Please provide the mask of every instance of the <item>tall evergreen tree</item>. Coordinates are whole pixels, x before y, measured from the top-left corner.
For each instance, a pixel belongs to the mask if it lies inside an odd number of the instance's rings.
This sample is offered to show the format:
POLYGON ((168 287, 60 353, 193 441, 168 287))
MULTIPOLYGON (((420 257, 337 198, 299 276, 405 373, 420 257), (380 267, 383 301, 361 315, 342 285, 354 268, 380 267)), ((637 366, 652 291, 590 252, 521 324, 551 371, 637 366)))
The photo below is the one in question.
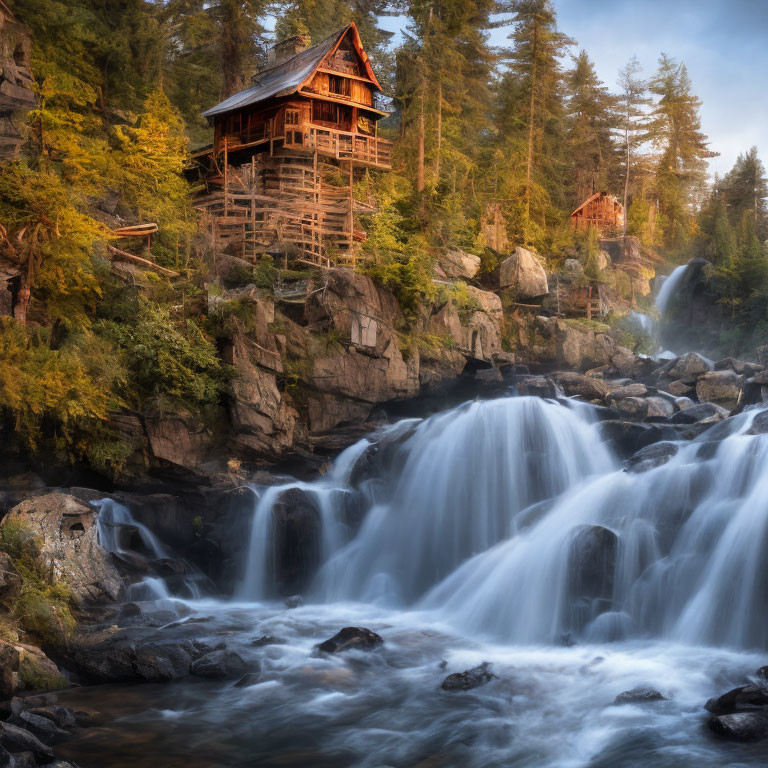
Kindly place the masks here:
POLYGON ((692 232, 693 206, 703 190, 706 179, 706 160, 716 154, 709 150, 707 137, 701 130, 699 111, 702 102, 692 93, 692 86, 686 67, 663 53, 657 71, 651 82, 651 90, 658 98, 650 128, 650 135, 661 152, 657 170, 656 189, 664 226, 665 245, 680 251, 688 245, 692 232))
POLYGON ((629 217, 629 193, 635 153, 647 138, 648 129, 647 124, 648 116, 647 112, 651 102, 647 89, 647 84, 640 76, 642 68, 636 56, 633 56, 619 72, 618 84, 620 89, 618 97, 619 125, 619 132, 623 147, 624 178, 623 191, 623 203, 625 210, 624 232, 626 236, 629 217))
POLYGON ((571 174, 569 196, 571 204, 577 205, 595 191, 609 189, 616 175, 618 159, 613 137, 616 126, 616 100, 598 78, 593 63, 583 49, 574 59, 574 67, 566 73, 568 126, 566 138, 571 174))
POLYGON ((489 85, 496 60, 488 44, 488 31, 491 27, 491 16, 496 9, 495 0, 469 0, 429 2, 415 0, 408 5, 409 23, 406 42, 398 52, 398 88, 396 94, 402 121, 402 151, 408 167, 412 172, 423 215, 428 196, 434 211, 431 222, 441 221, 439 237, 443 240, 464 227, 469 208, 473 203, 479 182, 481 150, 491 127, 489 119, 491 96, 489 85))
POLYGON ((501 100, 499 112, 499 130, 510 151, 516 154, 523 150, 523 167, 514 169, 518 178, 522 175, 519 191, 522 198, 519 227, 521 237, 526 243, 534 240, 534 224, 540 232, 546 221, 548 210, 557 192, 555 181, 562 171, 564 114, 562 72, 560 62, 571 40, 557 30, 555 10, 550 0, 511 0, 504 8, 514 14, 514 28, 511 35, 512 47, 506 57, 507 70, 501 82, 501 100))

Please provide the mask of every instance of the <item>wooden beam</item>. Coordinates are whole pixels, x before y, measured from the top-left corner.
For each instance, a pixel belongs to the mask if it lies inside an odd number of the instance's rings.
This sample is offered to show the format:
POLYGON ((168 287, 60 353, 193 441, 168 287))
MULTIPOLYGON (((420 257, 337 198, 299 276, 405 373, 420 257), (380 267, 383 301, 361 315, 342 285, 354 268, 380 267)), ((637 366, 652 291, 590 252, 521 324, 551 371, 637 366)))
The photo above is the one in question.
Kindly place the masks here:
POLYGON ((149 260, 135 255, 109 245, 107 245, 108 250, 113 256, 139 265, 151 269, 169 277, 180 277, 180 273, 160 266, 149 260))

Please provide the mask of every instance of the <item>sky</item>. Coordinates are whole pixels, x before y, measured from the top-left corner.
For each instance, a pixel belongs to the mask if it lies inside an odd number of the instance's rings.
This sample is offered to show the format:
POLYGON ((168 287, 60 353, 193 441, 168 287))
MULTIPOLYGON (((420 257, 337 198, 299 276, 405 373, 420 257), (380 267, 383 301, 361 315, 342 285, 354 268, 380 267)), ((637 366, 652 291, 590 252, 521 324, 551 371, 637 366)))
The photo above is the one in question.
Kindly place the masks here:
MULTIPOLYGON (((701 110, 702 130, 710 137, 710 148, 721 154, 709 161, 711 173, 724 174, 732 167, 739 154, 756 145, 764 164, 768 167, 768 0, 554 0, 560 30, 575 40, 574 52, 584 47, 594 62, 599 76, 609 88, 615 89, 618 71, 632 55, 637 55, 647 77, 655 71, 659 55, 662 51, 686 63, 696 95, 703 101, 701 110)), ((397 31, 399 19, 383 19, 382 26, 397 31)), ((505 32, 500 30, 491 37, 494 43, 503 45, 505 32)))

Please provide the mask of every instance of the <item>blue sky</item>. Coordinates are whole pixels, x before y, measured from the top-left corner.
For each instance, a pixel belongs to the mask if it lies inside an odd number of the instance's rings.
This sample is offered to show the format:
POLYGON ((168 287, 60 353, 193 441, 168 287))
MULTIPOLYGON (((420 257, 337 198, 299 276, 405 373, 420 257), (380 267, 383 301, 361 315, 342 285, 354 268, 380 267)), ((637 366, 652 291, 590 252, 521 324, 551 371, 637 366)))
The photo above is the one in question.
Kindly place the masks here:
MULTIPOLYGON (((710 161, 710 171, 722 174, 730 169, 739 154, 756 144, 764 163, 768 166, 768 0, 555 0, 560 29, 577 41, 574 50, 584 47, 595 62, 599 77, 611 88, 616 88, 617 72, 633 54, 637 54, 647 77, 654 72, 659 54, 663 51, 687 64, 696 94, 703 100, 701 112, 703 130, 710 137, 710 147, 721 154, 710 161)), ((382 19, 382 25, 392 30, 399 28, 400 19, 382 19)), ((503 45, 505 32, 496 30, 492 41, 503 45)))

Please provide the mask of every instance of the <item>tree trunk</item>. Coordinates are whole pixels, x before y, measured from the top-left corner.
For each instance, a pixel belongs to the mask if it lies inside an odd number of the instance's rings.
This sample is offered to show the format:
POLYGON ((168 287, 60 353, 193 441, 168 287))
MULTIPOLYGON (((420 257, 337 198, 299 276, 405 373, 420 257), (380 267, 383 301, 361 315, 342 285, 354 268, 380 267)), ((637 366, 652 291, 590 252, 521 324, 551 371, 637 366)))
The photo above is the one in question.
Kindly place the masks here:
POLYGON ((531 92, 530 99, 529 119, 527 165, 526 172, 524 229, 524 237, 527 245, 530 217, 530 212, 532 177, 534 138, 535 108, 535 99, 537 84, 537 71, 538 37, 539 26, 538 20, 534 20, 534 30, 532 50, 531 92))
POLYGON ((439 184, 441 169, 441 157, 442 135, 442 82, 440 78, 438 82, 437 99, 437 142, 435 164, 435 181, 436 185, 439 184))
POLYGON ((625 129, 626 153, 626 168, 624 190, 623 201, 624 211, 623 232, 623 236, 626 237, 628 220, 628 193, 630 174, 630 163, 631 157, 629 135, 629 129, 625 129))
POLYGON ((27 310, 31 295, 32 266, 30 257, 27 262, 21 276, 21 284, 16 296, 16 302, 13 309, 13 315, 16 321, 23 325, 27 325, 27 310))
POLYGON ((417 181, 417 191, 420 195, 425 189, 425 125, 424 100, 423 87, 420 97, 420 109, 418 119, 417 181))

